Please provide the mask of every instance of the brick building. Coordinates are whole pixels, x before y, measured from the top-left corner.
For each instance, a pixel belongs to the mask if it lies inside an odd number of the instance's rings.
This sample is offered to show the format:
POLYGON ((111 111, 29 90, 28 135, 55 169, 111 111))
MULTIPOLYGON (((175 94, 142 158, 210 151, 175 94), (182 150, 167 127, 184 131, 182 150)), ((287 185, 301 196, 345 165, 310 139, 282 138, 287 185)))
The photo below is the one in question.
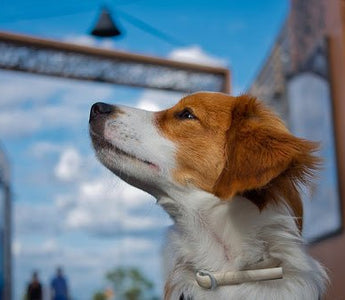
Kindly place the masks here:
POLYGON ((326 26, 325 22, 326 16, 325 4, 327 0, 291 0, 290 5, 290 12, 273 46, 271 51, 258 75, 249 89, 249 93, 253 94, 266 101, 275 108, 278 113, 288 122, 288 106, 287 108, 286 89, 287 81, 289 77, 305 68, 305 65, 309 58, 317 48, 325 48, 324 41, 326 34, 326 26))
MULTIPOLYGON (((334 175, 336 196, 330 193, 324 193, 320 199, 323 203, 324 207, 318 216, 309 217, 310 228, 318 226, 322 218, 328 213, 331 208, 328 204, 331 197, 336 197, 333 215, 329 215, 328 224, 338 218, 338 223, 332 232, 323 236, 319 239, 312 239, 309 249, 312 255, 325 265, 329 272, 331 282, 326 299, 345 299, 345 286, 343 282, 345 274, 345 235, 344 231, 345 207, 345 92, 345 0, 290 0, 290 12, 271 50, 262 67, 250 88, 249 92, 257 96, 274 107, 282 116, 292 130, 304 121, 312 116, 318 103, 322 104, 325 110, 318 114, 314 123, 309 123, 309 129, 312 134, 316 134, 319 130, 317 122, 323 118, 329 120, 328 132, 326 129, 324 137, 329 138, 329 150, 334 154, 328 155, 333 158, 333 163, 328 164, 329 170, 334 175), (295 108, 301 108, 305 109, 299 111, 295 108)), ((326 175, 324 188, 328 185, 326 175)), ((308 131, 301 131, 302 135, 308 131)))

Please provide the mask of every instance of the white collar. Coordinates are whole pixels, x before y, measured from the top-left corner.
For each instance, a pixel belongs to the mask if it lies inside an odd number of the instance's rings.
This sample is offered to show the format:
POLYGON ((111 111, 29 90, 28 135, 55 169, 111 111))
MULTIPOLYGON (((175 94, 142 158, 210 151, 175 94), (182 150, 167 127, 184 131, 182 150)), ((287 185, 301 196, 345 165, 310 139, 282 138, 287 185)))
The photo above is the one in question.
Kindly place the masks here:
POLYGON ((213 290, 219 286, 239 284, 247 282, 259 281, 279 279, 283 278, 283 270, 280 266, 280 261, 274 258, 270 258, 253 265, 250 269, 238 271, 224 272, 210 272, 206 270, 198 270, 196 273, 196 280, 199 285, 204 288, 213 290))

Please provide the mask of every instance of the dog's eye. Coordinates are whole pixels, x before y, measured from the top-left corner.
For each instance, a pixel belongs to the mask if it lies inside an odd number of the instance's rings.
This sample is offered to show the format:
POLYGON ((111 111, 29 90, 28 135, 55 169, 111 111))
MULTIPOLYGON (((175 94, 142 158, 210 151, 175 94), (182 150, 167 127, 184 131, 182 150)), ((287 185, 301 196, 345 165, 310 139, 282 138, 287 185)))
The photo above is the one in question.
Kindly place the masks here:
POLYGON ((177 113, 176 116, 178 119, 182 120, 191 119, 189 120, 197 119, 197 118, 189 108, 186 108, 180 112, 177 113))

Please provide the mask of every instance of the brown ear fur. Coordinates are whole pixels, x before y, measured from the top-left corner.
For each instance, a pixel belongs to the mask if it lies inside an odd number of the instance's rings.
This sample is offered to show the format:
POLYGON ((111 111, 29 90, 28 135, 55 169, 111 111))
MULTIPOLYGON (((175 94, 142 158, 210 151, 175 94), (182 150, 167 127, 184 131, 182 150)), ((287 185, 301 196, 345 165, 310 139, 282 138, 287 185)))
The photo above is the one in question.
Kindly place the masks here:
POLYGON ((237 98, 233 105, 231 123, 226 135, 226 164, 215 185, 214 192, 217 196, 223 199, 228 199, 237 194, 241 194, 250 199, 262 209, 269 200, 277 201, 281 198, 288 202, 297 217, 302 217, 302 205, 298 189, 298 184, 306 184, 319 164, 319 159, 312 154, 318 148, 317 144, 293 136, 288 131, 280 119, 262 104, 252 97, 244 95, 237 98))

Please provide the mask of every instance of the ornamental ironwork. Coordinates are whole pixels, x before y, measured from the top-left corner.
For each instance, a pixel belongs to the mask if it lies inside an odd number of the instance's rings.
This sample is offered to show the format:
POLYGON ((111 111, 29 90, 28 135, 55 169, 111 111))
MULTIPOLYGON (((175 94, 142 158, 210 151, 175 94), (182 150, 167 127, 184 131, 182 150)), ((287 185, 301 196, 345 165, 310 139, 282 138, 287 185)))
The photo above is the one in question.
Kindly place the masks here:
POLYGON ((72 44, 5 33, 0 33, 0 68, 52 76, 109 83, 139 87, 178 91, 183 92, 193 92, 201 90, 227 92, 229 91, 229 72, 227 68, 205 66, 152 57, 72 44))

